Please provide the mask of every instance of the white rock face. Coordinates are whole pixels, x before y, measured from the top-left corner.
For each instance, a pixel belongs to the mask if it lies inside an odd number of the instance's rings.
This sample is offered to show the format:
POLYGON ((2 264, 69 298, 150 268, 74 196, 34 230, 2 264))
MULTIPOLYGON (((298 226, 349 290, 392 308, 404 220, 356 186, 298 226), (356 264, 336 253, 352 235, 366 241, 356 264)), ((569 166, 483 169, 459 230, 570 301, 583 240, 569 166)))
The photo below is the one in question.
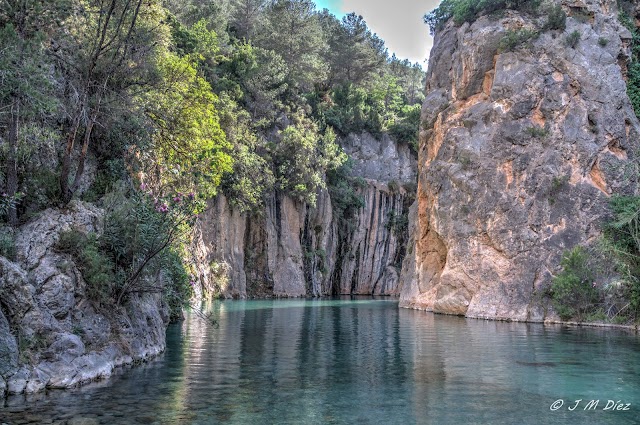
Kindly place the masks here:
POLYGON ((402 185, 415 183, 416 165, 408 146, 397 143, 385 135, 379 140, 368 134, 350 136, 340 143, 354 161, 353 175, 364 178, 364 188, 357 189, 364 200, 364 205, 353 219, 354 227, 347 229, 341 228, 333 212, 332 202, 328 192, 323 190, 318 193, 315 208, 275 193, 267 200, 265 210, 249 214, 240 214, 230 208, 227 200, 222 194, 213 200, 198 224, 197 237, 193 250, 200 276, 201 287, 219 291, 229 297, 264 296, 292 297, 340 294, 376 294, 399 295, 398 279, 406 240, 407 229, 389 225, 391 219, 403 216, 409 195, 402 185))
POLYGON ((120 308, 106 311, 93 305, 85 296, 86 285, 71 258, 53 250, 61 232, 74 228, 87 232, 101 232, 103 212, 94 206, 74 200, 65 210, 51 209, 45 211, 36 219, 18 229, 16 235, 17 262, 0 257, 0 293, 3 297, 0 312, 0 396, 6 391, 10 394, 38 392, 46 388, 66 388, 110 375, 115 367, 157 355, 165 349, 165 331, 168 320, 168 311, 156 294, 134 295, 120 308))

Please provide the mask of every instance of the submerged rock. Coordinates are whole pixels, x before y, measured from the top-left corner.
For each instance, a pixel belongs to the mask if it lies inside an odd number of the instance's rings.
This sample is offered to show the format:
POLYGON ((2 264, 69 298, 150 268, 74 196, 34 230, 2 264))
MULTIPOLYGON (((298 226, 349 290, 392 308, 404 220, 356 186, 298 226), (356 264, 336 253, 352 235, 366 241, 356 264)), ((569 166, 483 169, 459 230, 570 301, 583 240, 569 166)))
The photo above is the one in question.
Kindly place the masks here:
POLYGON ((629 32, 618 22, 616 1, 562 2, 569 15, 566 30, 544 30, 528 44, 509 52, 497 51, 501 40, 510 31, 541 28, 545 18, 512 11, 483 17, 456 28, 451 21, 437 34, 428 69, 427 96, 422 113, 419 159, 419 176, 412 246, 402 274, 401 306, 472 317, 542 321, 548 313, 539 295, 558 271, 563 251, 597 239, 612 194, 635 194, 638 188, 637 154, 639 146, 640 126, 626 93, 625 76, 629 32), (567 42, 567 35, 579 31, 581 40, 572 48, 567 42), (587 20, 574 18, 573 14, 593 17, 587 20))

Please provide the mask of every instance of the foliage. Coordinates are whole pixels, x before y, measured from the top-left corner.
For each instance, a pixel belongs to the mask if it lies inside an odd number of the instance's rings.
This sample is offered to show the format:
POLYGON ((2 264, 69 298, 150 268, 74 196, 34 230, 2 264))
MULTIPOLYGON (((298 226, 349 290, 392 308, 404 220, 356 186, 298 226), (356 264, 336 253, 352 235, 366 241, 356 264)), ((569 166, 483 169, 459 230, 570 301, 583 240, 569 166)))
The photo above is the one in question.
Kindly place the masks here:
POLYGON ((535 30, 523 28, 524 29, 512 30, 508 30, 505 34, 500 41, 498 50, 501 52, 510 52, 523 45, 526 45, 539 36, 539 32, 535 30))
POLYGON ((615 262, 617 271, 622 275, 624 286, 625 298, 628 302, 626 315, 637 321, 640 316, 640 197, 634 196, 616 196, 611 199, 611 207, 614 215, 612 220, 608 223, 605 233, 609 248, 609 258, 615 262))
POLYGON ((554 307, 563 320, 574 318, 580 321, 586 318, 586 315, 593 312, 595 303, 598 301, 598 294, 594 282, 594 274, 588 262, 587 254, 583 248, 578 246, 564 255, 561 264, 563 269, 558 275, 554 277, 551 289, 552 299, 554 307))
POLYGON ((416 153, 418 150, 418 132, 417 130, 420 124, 421 110, 421 105, 412 105, 414 106, 404 105, 401 110, 397 121, 392 124, 389 129, 389 133, 398 141, 409 143, 413 148, 416 153))
POLYGON ((555 4, 548 8, 547 13, 547 21, 544 28, 551 30, 559 30, 564 31, 566 27, 566 22, 567 16, 560 4, 555 4))
POLYGON ((581 33, 577 30, 575 30, 569 34, 566 38, 566 42, 569 47, 574 48, 576 47, 579 42, 581 38, 581 33))
POLYGON ((456 25, 460 25, 466 22, 473 22, 481 15, 490 13, 506 9, 511 9, 534 13, 537 11, 542 2, 541 0, 443 0, 437 8, 424 16, 424 22, 429 25, 432 36, 437 31, 442 28, 447 21, 452 18, 456 25))
POLYGON ((272 147, 272 153, 277 187, 303 202, 315 205, 317 190, 326 187, 324 179, 324 172, 338 167, 346 161, 346 155, 339 146, 335 144, 335 134, 331 129, 327 129, 324 134, 320 134, 316 125, 311 121, 305 119, 301 116, 297 116, 294 123, 280 132, 278 140, 272 147))
POLYGON ((0 255, 10 260, 15 261, 16 257, 16 253, 15 238, 13 232, 10 228, 0 228, 0 255))
POLYGON ((640 31, 636 26, 634 21, 630 16, 628 12, 623 8, 619 16, 620 22, 632 33, 631 50, 631 62, 628 67, 627 74, 627 93, 635 112, 636 116, 640 117, 640 31))
POLYGON ((96 234, 92 233, 87 234, 77 229, 61 232, 59 240, 56 246, 58 250, 72 255, 76 261, 78 267, 87 285, 86 290, 89 298, 100 303, 107 304, 111 301, 116 289, 117 283, 113 265, 109 257, 102 252, 96 234))
POLYGON ((538 126, 530 126, 532 127, 528 127, 525 131, 531 136, 535 138, 542 138, 546 137, 549 133, 549 131, 547 128, 538 126))
POLYGON ((310 0, 275 0, 268 5, 265 11, 264 27, 260 30, 255 42, 258 46, 278 52, 282 57, 288 68, 287 77, 288 89, 294 95, 298 92, 307 91, 313 88, 314 82, 322 80, 326 77, 327 71, 326 62, 322 60, 320 54, 325 50, 325 35, 322 30, 315 8, 315 4, 310 0))
POLYGON ((349 157, 343 164, 327 173, 327 182, 332 204, 333 213, 339 222, 344 221, 349 221, 360 208, 364 207, 364 200, 358 191, 367 185, 362 179, 353 177, 351 173, 353 165, 353 160, 349 157))
POLYGON ((182 262, 181 248, 187 241, 186 237, 199 207, 193 196, 176 195, 171 199, 158 199, 152 203, 149 195, 140 195, 136 192, 130 192, 127 197, 123 192, 111 194, 106 202, 109 206, 102 234, 87 233, 74 229, 61 233, 56 247, 59 251, 71 254, 79 268, 86 283, 89 298, 102 305, 114 304, 119 305, 132 294, 151 293, 161 293, 170 306, 172 318, 180 318, 181 310, 190 295, 189 276, 182 262))
POLYGON ((209 197, 214 195, 224 173, 231 170, 232 161, 226 151, 229 147, 219 123, 217 112, 215 106, 217 99, 207 82, 197 75, 197 70, 190 57, 179 57, 174 54, 168 53, 159 59, 158 64, 162 82, 159 88, 147 94, 143 100, 146 112, 156 127, 152 135, 152 150, 146 164, 154 168, 147 173, 159 176, 158 186, 184 192, 198 191, 201 196, 209 197))

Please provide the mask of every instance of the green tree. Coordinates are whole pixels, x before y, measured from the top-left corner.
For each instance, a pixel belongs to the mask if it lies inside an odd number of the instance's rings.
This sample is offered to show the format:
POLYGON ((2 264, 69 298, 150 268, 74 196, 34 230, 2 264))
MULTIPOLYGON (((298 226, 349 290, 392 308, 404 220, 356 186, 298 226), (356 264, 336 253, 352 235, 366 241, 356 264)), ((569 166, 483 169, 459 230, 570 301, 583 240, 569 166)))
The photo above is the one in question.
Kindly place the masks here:
POLYGON ((272 50, 279 54, 287 65, 288 69, 287 81, 289 85, 288 90, 294 95, 310 91, 316 83, 323 81, 327 74, 327 66, 323 59, 323 54, 327 48, 325 35, 322 30, 315 8, 315 4, 310 0, 275 0, 267 8, 265 12, 265 22, 256 37, 257 45, 268 50, 272 50))
POLYGON ((144 94, 142 100, 144 109, 154 126, 151 135, 151 144, 149 152, 143 152, 141 157, 143 165, 147 167, 147 175, 157 178, 156 185, 168 191, 196 192, 205 198, 214 196, 224 173, 231 171, 232 160, 227 152, 230 147, 220 126, 216 108, 217 99, 208 82, 198 75, 195 65, 189 56, 183 57, 167 52, 158 59, 158 66, 162 81, 155 89, 144 94))
POLYGON ((7 152, 5 178, 5 198, 10 200, 7 215, 10 225, 17 225, 16 197, 18 188, 17 149, 21 126, 27 119, 43 118, 54 111, 57 102, 53 94, 53 77, 49 70, 49 61, 45 53, 46 31, 56 28, 57 24, 69 11, 69 4, 64 1, 51 3, 41 0, 0 0, 0 121, 6 129, 7 152))
POLYGON ((330 81, 332 85, 344 84, 348 82, 357 85, 365 84, 375 72, 381 69, 386 59, 386 50, 384 46, 384 42, 370 32, 362 16, 351 13, 343 18, 339 25, 331 25, 329 35, 329 54, 331 67, 330 74, 330 81))
POLYGON ((168 28, 162 24, 167 15, 156 0, 83 0, 81 6, 68 22, 68 27, 55 41, 53 52, 58 60, 58 68, 62 71, 66 91, 71 94, 67 100, 66 146, 63 155, 60 184, 63 201, 68 202, 77 190, 84 172, 86 159, 96 125, 109 114, 111 108, 126 107, 132 98, 129 92, 132 88, 146 85, 154 78, 151 58, 168 42, 168 28), (83 141, 76 163, 75 172, 71 181, 75 146, 79 138, 83 141))
POLYGON ((233 8, 231 22, 232 30, 238 39, 251 40, 255 34, 256 29, 260 24, 266 6, 268 2, 267 0, 232 0, 233 8))
POLYGON ((272 155, 276 178, 277 188, 310 205, 315 205, 317 190, 326 187, 325 178, 326 171, 337 168, 347 160, 346 155, 335 142, 335 134, 329 129, 322 134, 319 133, 317 125, 312 121, 297 113, 293 118, 293 123, 280 132, 277 141, 273 144, 272 155))

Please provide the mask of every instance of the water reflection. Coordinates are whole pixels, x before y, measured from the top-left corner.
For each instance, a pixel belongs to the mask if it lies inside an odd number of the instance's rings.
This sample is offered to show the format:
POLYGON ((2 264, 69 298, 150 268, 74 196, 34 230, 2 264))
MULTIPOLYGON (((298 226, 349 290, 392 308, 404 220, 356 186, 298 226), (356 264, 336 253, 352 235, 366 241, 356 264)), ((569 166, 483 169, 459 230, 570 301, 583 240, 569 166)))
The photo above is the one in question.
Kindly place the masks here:
POLYGON ((216 328, 194 315, 168 331, 168 351, 156 361, 122 373, 108 381, 65 392, 60 391, 29 397, 12 397, 0 411, 0 418, 8 424, 37 423, 83 417, 91 423, 229 424, 343 424, 362 423, 471 424, 556 423, 615 424, 636 423, 640 406, 640 355, 637 337, 623 332, 482 321, 398 309, 395 300, 384 299, 220 301, 207 307, 219 323, 216 328), (602 399, 599 411, 549 411, 551 403, 555 400, 602 399), (607 399, 622 400, 633 405, 630 412, 602 411, 607 399))

